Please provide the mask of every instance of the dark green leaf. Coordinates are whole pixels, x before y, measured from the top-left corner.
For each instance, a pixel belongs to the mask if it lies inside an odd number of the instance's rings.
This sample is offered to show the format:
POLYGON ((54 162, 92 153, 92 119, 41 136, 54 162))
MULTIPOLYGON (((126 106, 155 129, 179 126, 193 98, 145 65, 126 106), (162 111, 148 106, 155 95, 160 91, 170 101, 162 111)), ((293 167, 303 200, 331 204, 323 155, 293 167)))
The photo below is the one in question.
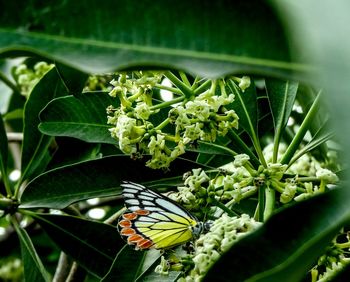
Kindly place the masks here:
POLYGON ((313 137, 309 142, 308 144, 307 144, 295 154, 291 160, 288 165, 290 166, 292 164, 297 160, 303 155, 311 151, 320 145, 325 143, 327 141, 334 137, 334 132, 329 130, 328 123, 325 123, 313 137))
POLYGON ((58 215, 31 213, 31 214, 39 223, 52 240, 67 254, 70 256, 89 272, 101 278, 106 274, 113 262, 115 256, 124 244, 124 242, 119 235, 117 229, 113 226, 97 222, 85 220, 77 217, 58 215))
POLYGON ((70 93, 76 96, 81 94, 82 91, 88 78, 88 74, 80 71, 74 68, 69 67, 65 65, 61 64, 57 62, 55 65, 61 79, 68 91, 70 93))
POLYGON ((21 248, 22 260, 24 267, 24 271, 25 281, 36 281, 40 282, 42 281, 47 282, 51 281, 51 280, 42 263, 35 249, 29 236, 25 230, 15 224, 15 228, 20 241, 21 248))
POLYGON ((55 68, 53 68, 45 74, 43 78, 35 85, 25 105, 24 114, 23 144, 22 151, 22 180, 33 177, 44 169, 50 159, 48 152, 48 148, 52 140, 51 137, 41 134, 38 129, 39 121, 39 113, 49 101, 56 97, 66 94, 64 90, 60 79, 55 68))
POLYGON ((268 5, 261 1, 234 1, 224 0, 203 2, 198 0, 189 2, 185 0, 174 1, 150 0, 139 2, 135 5, 129 5, 128 1, 118 1, 117 8, 115 1, 100 1, 96 0, 80 1, 64 1, 57 5, 41 4, 22 0, 15 3, 8 1, 3 2, 0 14, 0 52, 2 56, 27 55, 35 52, 90 73, 100 73, 128 67, 146 66, 171 67, 182 69, 205 76, 220 76, 233 72, 259 72, 284 74, 292 70, 304 70, 305 66, 287 63, 290 61, 286 38, 280 22, 268 5))
POLYGON ((8 142, 6 133, 2 117, 0 115, 0 170, 2 177, 2 178, 7 177, 7 169, 8 151, 8 142))
POLYGON ((274 126, 275 128, 274 143, 273 162, 277 162, 278 158, 278 150, 280 141, 283 133, 286 126, 292 110, 297 92, 298 87, 298 83, 294 82, 277 79, 266 79, 266 87, 268 99, 272 114, 274 126))
POLYGON ((51 136, 67 136, 77 138, 87 142, 100 142, 104 143, 117 144, 116 140, 112 138, 108 129, 112 127, 107 124, 107 119, 106 108, 110 105, 116 106, 116 100, 111 97, 105 92, 92 92, 88 93, 84 93, 76 97, 72 96, 61 97, 53 100, 48 104, 40 114, 41 122, 39 126, 40 131, 51 136))
POLYGON ((117 195, 121 194, 120 183, 123 179, 142 183, 153 180, 157 180, 161 181, 165 178, 171 178, 179 176, 195 167, 202 167, 199 164, 181 159, 175 160, 170 167, 170 171, 166 173, 159 170, 155 170, 145 167, 145 162, 138 160, 132 160, 129 156, 121 155, 119 156, 107 157, 95 160, 83 162, 73 165, 63 167, 52 170, 45 173, 36 178, 27 185, 20 199, 22 208, 37 207, 44 207, 61 209, 75 202, 91 198, 117 195))
POLYGON ((234 109, 239 117, 239 127, 244 129, 251 137, 257 134, 258 117, 257 116, 258 112, 257 107, 257 96, 254 84, 252 83, 250 87, 243 92, 237 86, 232 80, 228 80, 228 84, 231 91, 235 94, 235 98, 234 102, 227 107, 234 109))
POLYGON ((350 191, 345 187, 341 189, 337 189, 294 205, 274 215, 260 228, 253 233, 243 238, 233 245, 230 250, 223 255, 215 265, 211 268, 206 277, 206 281, 225 281, 229 280, 234 281, 299 281, 312 266, 345 222, 350 221, 350 208, 348 201, 350 195, 350 191))
POLYGON ((266 79, 266 88, 269 102, 273 118, 276 134, 281 134, 281 132, 287 124, 289 117, 293 107, 298 87, 298 82, 287 81, 276 79, 268 78, 270 79, 266 79))
POLYGON ((132 246, 126 245, 119 251, 116 257, 110 270, 108 273, 101 281, 105 282, 112 281, 135 281, 138 275, 141 266, 147 251, 137 251, 132 248, 132 246))
POLYGON ((56 137, 55 142, 57 149, 50 162, 47 169, 52 169, 81 162, 96 159, 100 155, 100 151, 101 145, 94 143, 87 143, 83 141, 74 138, 66 137, 56 137))
POLYGON ((315 117, 317 116, 319 107, 320 105, 320 100, 321 92, 316 98, 313 103, 305 117, 297 132, 292 141, 288 146, 288 147, 281 160, 280 161, 281 164, 285 164, 289 163, 298 149, 305 136, 305 135, 311 126, 315 117))

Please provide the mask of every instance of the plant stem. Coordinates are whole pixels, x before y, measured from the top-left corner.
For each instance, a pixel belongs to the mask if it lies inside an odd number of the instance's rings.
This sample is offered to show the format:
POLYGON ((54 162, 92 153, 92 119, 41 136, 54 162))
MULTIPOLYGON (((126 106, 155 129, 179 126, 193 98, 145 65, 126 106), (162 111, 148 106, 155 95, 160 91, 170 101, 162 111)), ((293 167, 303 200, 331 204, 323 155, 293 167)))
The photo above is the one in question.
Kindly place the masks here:
POLYGON ((206 81, 193 91, 195 95, 199 94, 199 93, 203 92, 208 89, 211 84, 211 80, 206 80, 206 81))
POLYGON ((197 88, 198 83, 200 79, 198 76, 196 76, 192 85, 191 88, 193 91, 197 88))
POLYGON ((306 133, 310 127, 318 111, 320 105, 320 101, 321 91, 317 96, 307 114, 300 127, 298 131, 294 137, 290 145, 289 145, 280 162, 282 164, 288 164, 299 147, 299 146, 303 139, 306 133))
POLYGON ((211 198, 211 200, 213 204, 221 209, 227 213, 230 217, 237 216, 239 215, 230 209, 225 205, 219 201, 214 198, 211 198))
POLYGON ((265 191, 266 187, 264 186, 260 186, 258 192, 258 220, 259 222, 263 222, 264 220, 265 201, 265 191))
POLYGON ((0 71, 0 80, 4 82, 11 90, 13 90, 16 95, 21 95, 21 93, 15 84, 11 82, 4 73, 0 71))
POLYGON ((150 110, 155 110, 160 109, 171 106, 171 105, 176 104, 182 102, 185 98, 185 96, 181 96, 176 98, 175 98, 169 101, 161 102, 163 103, 157 104, 155 105, 150 107, 150 110))
POLYGON ((265 207, 263 217, 265 222, 269 217, 270 217, 273 212, 275 204, 275 190, 267 186, 265 189, 265 207))
POLYGON ((177 88, 175 88, 173 87, 160 84, 156 84, 155 87, 159 89, 166 90, 176 94, 180 95, 184 94, 177 88))
POLYGON ((178 78, 171 72, 166 70, 165 75, 178 89, 180 89, 183 94, 184 94, 187 99, 190 99, 194 94, 191 88, 188 86, 178 78))
POLYGON ((167 118, 159 124, 153 129, 155 130, 159 130, 163 129, 166 125, 168 125, 170 121, 169 118, 167 118))
POLYGON ((250 149, 242 140, 239 136, 234 130, 230 129, 229 130, 228 132, 230 136, 233 143, 234 144, 238 146, 238 148, 240 148, 243 153, 247 154, 250 158, 251 162, 255 169, 257 169, 260 164, 259 160, 250 149))
POLYGON ((187 73, 182 72, 184 71, 179 71, 180 76, 182 80, 187 86, 191 87, 191 83, 190 83, 186 74, 187 73))

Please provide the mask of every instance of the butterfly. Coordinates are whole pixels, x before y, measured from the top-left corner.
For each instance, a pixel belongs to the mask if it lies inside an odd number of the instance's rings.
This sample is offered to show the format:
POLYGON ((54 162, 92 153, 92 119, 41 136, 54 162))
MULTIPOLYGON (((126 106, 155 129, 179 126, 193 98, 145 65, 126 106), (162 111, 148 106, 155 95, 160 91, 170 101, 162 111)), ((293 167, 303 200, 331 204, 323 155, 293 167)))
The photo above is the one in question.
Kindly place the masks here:
POLYGON ((142 185, 131 182, 125 181, 120 185, 123 189, 122 193, 128 210, 119 218, 117 227, 119 232, 129 245, 134 245, 136 250, 157 249, 168 249, 180 245, 189 241, 194 238, 198 238, 201 233, 210 228, 209 224, 198 221, 196 217, 191 214, 175 202, 167 197, 148 189, 142 185))

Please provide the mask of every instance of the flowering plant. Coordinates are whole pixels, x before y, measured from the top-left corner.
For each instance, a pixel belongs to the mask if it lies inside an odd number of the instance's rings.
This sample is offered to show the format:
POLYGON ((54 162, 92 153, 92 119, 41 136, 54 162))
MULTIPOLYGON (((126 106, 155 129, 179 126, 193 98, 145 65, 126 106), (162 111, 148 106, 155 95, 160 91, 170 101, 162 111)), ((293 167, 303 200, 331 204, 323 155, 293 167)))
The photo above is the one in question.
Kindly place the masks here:
POLYGON ((56 4, 20 1, 1 1, 0 18, 0 249, 0 281, 136 281, 152 280, 173 281, 329 281, 346 277, 349 270, 349 244, 350 193, 346 183, 347 149, 341 146, 349 142, 348 97, 347 69, 350 56, 346 47, 348 36, 339 25, 347 16, 348 4, 341 1, 336 5, 310 1, 225 1, 160 1, 140 1, 132 6, 126 1, 60 1, 56 4), (126 180, 142 184, 168 197, 211 228, 187 244, 170 250, 134 251, 121 239, 115 225, 124 208, 120 183, 126 180), (337 21, 324 21, 327 15, 337 15, 337 21))

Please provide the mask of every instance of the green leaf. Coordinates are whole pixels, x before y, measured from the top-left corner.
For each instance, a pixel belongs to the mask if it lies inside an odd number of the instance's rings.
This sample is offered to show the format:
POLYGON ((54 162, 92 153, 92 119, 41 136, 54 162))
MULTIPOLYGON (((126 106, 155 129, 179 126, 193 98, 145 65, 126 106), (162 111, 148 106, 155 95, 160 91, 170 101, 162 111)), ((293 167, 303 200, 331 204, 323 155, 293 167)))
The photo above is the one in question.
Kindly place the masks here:
POLYGON ((51 280, 42 263, 37 253, 29 236, 26 231, 15 223, 14 226, 20 241, 21 248, 22 260, 24 267, 24 271, 25 281, 36 281, 40 282, 42 281, 47 282, 51 281, 51 280))
POLYGON ((145 257, 147 251, 135 251, 130 245, 125 245, 119 252, 116 257, 110 270, 107 274, 101 281, 105 282, 112 281, 135 281, 138 275, 140 268, 145 257))
POLYGON ((96 197, 103 197, 117 195, 121 195, 120 181, 127 180, 143 183, 153 180, 163 180, 163 178, 172 178, 175 176, 179 176, 195 167, 202 167, 199 164, 181 159, 175 160, 166 174, 163 171, 151 169, 145 166, 145 162, 140 160, 132 160, 130 156, 120 155, 84 162, 55 169, 44 173, 30 182, 26 187, 20 199, 21 204, 21 208, 43 207, 61 209, 75 202, 96 197))
POLYGON ((226 107, 234 109, 239 117, 239 126, 245 130, 251 137, 257 134, 258 117, 257 116, 258 112, 257 103, 257 96, 254 84, 253 84, 243 92, 237 86, 232 80, 228 80, 228 85, 230 89, 235 96, 235 101, 226 107))
MULTIPOLYGON (((265 160, 262 152, 260 143, 258 137, 258 104, 257 95, 254 83, 253 83, 243 92, 235 83, 231 78, 228 82, 228 86, 234 95, 235 93, 235 98, 234 102, 227 106, 227 108, 234 109, 237 114, 239 118, 239 126, 247 132, 251 139, 254 146, 256 152, 259 157, 259 162, 265 166, 266 166, 265 160)), ((231 137, 243 152, 250 156, 250 157, 256 164, 256 159, 254 155, 241 139, 235 131, 230 132, 231 137)))
POLYGON ((292 141, 289 145, 280 162, 281 164, 285 164, 289 163, 298 149, 306 133, 312 124, 313 123, 313 119, 317 116, 319 107, 320 105, 320 100, 321 92, 316 98, 313 103, 305 117, 297 132, 292 141))
POLYGON ((31 211, 30 215, 34 217, 49 236, 62 250, 64 252, 70 256, 89 272, 101 278, 106 274, 113 262, 115 256, 124 244, 124 242, 119 235, 117 229, 113 226, 98 222, 86 220, 76 217, 71 216, 33 213, 31 211))
POLYGON ((55 168, 66 166, 81 162, 95 159, 99 157, 101 153, 101 145, 97 143, 87 143, 78 139, 67 137, 55 137, 55 144, 57 148, 46 170, 51 170, 55 168))
POLYGON ((39 113, 49 101, 58 96, 66 94, 64 90, 60 79, 55 68, 53 68, 45 74, 41 80, 34 87, 25 105, 24 114, 23 144, 22 149, 22 162, 21 166, 22 174, 21 179, 23 180, 31 178, 41 172, 46 166, 51 157, 48 154, 48 148, 52 140, 51 137, 41 134, 38 129, 39 121, 39 113))
POLYGON ((234 72, 253 72, 283 74, 308 69, 296 63, 290 64, 289 49, 281 23, 269 6, 263 2, 256 0, 247 2, 242 0, 233 2, 228 0, 210 1, 194 1, 178 0, 175 5, 173 1, 149 0, 139 2, 135 5, 129 5, 128 0, 118 1, 117 8, 115 1, 88 0, 83 2, 77 1, 65 1, 58 5, 30 3, 23 0, 15 4, 10 1, 4 2, 0 15, 0 52, 3 56, 26 55, 36 53, 90 73, 103 73, 128 67, 153 66, 182 69, 204 76, 220 76, 234 72), (71 11, 76 11, 77 15, 71 15, 71 11), (21 17, 17 12, 22 10, 21 17), (72 16, 68 20, 67 14, 72 16))
POLYGON ((288 119, 292 110, 294 103, 298 87, 298 82, 279 80, 281 79, 275 79, 269 78, 265 80, 267 93, 270 106, 273 117, 273 120, 276 132, 280 132, 287 125, 288 119))
POLYGON ((66 87, 69 93, 73 94, 75 96, 80 95, 83 89, 88 78, 88 74, 80 71, 74 68, 69 67, 60 63, 56 62, 55 65, 59 75, 62 81, 66 87))
POLYGON ((13 95, 19 95, 19 92, 11 77, 11 68, 18 63, 15 60, 5 59, 6 60, 0 59, 0 94, 1 92, 0 99, 0 114, 5 114, 8 110, 10 102, 11 99, 13 95))
POLYGON ((87 142, 97 142, 113 144, 117 144, 116 140, 112 138, 108 129, 112 127, 107 124, 107 118, 106 109, 109 105, 113 105, 117 107, 116 102, 117 100, 109 96, 107 92, 90 92, 75 96, 77 97, 71 96, 61 97, 53 100, 48 104, 40 114, 41 124, 40 122, 39 128, 42 133, 53 136, 65 136, 77 138, 87 142))
POLYGON ((8 152, 8 142, 6 133, 2 117, 0 115, 0 166, 1 178, 7 178, 7 170, 8 152))
POLYGON ((298 86, 298 82, 287 81, 276 79, 266 79, 266 88, 269 102, 273 118, 274 126, 275 128, 274 145, 273 162, 277 162, 277 158, 279 143, 281 139, 285 127, 286 127, 290 114, 292 110, 297 92, 298 86))
POLYGON ((286 208, 274 215, 262 226, 254 232, 242 238, 225 253, 209 271, 205 281, 225 281, 229 280, 240 281, 300 281, 324 251, 326 247, 344 224, 350 220, 350 208, 348 201, 350 194, 349 190, 345 187, 337 189, 286 208))
POLYGON ((334 137, 334 132, 329 130, 328 123, 325 123, 319 130, 305 146, 296 153, 290 161, 288 165, 290 166, 292 164, 302 156, 307 153, 334 137))

